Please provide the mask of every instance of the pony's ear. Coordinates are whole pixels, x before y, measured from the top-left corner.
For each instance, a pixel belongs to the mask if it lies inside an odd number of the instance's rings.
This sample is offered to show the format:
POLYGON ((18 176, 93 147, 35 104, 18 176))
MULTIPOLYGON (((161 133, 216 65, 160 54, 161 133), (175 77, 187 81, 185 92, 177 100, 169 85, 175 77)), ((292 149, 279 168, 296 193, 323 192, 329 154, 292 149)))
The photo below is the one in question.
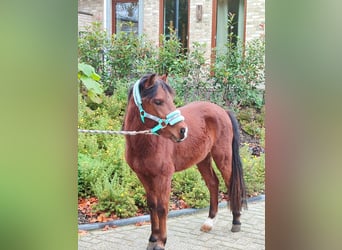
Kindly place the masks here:
POLYGON ((166 73, 162 75, 161 78, 166 84, 167 82, 167 75, 169 74, 166 73))
POLYGON ((156 75, 157 74, 151 74, 147 79, 144 84, 144 86, 146 89, 152 87, 154 84, 155 79, 156 75))

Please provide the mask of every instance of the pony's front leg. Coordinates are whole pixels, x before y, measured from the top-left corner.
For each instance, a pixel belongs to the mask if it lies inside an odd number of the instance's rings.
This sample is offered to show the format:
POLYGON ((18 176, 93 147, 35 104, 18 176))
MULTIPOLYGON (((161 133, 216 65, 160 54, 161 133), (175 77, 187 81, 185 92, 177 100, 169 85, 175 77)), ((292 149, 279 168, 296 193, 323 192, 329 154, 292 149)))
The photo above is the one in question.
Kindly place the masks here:
POLYGON ((148 245, 147 250, 164 250, 167 239, 167 226, 168 204, 168 200, 167 203, 163 202, 158 202, 157 206, 156 211, 152 212, 151 215, 151 232, 152 230, 151 236, 150 236, 148 245), (156 223, 152 223, 152 217, 158 217, 154 220, 155 222, 156 223), (156 212, 157 216, 154 216, 156 212))
POLYGON ((169 201, 169 197, 171 189, 171 178, 166 179, 162 178, 157 178, 157 180, 151 181, 149 186, 151 187, 148 192, 146 189, 147 196, 147 200, 150 211, 151 225, 151 234, 147 248, 147 250, 164 250, 167 238, 167 220, 169 201), (153 187, 150 186, 152 183, 153 187))
POLYGON ((147 250, 154 250, 158 243, 157 242, 159 235, 159 218, 157 212, 156 206, 157 202, 156 196, 150 193, 148 194, 147 195, 147 202, 149 209, 150 213, 151 229, 151 234, 149 240, 148 247, 147 245, 147 250))

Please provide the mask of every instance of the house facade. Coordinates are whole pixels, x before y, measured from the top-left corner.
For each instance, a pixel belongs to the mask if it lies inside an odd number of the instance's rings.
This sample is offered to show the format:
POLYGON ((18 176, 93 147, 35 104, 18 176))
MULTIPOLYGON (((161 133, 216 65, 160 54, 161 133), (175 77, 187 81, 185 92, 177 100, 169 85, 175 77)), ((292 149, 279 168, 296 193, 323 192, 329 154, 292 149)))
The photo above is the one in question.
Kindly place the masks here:
POLYGON ((265 0, 78 0, 78 22, 79 31, 84 30, 84 27, 95 21, 101 22, 104 29, 111 34, 121 31, 132 31, 138 34, 144 34, 158 45, 160 34, 168 35, 170 27, 176 32, 184 48, 190 49, 193 42, 206 43, 206 57, 210 59, 213 48, 219 48, 226 43, 228 31, 227 25, 228 17, 228 13, 234 13, 233 32, 245 42, 265 35, 265 0))

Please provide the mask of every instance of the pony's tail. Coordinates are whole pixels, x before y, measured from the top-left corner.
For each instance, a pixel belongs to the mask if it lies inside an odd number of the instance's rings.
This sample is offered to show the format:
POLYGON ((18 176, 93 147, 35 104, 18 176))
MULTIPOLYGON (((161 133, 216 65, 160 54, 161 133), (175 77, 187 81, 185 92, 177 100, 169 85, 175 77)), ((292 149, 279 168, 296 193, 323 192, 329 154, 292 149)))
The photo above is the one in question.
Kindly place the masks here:
POLYGON ((230 210, 233 212, 240 212, 243 206, 246 210, 247 208, 246 188, 243 175, 243 171, 242 164, 239 152, 240 141, 239 128, 239 124, 233 113, 227 112, 231 120, 233 128, 232 154, 232 174, 230 184, 229 193, 230 203, 229 201, 230 210))

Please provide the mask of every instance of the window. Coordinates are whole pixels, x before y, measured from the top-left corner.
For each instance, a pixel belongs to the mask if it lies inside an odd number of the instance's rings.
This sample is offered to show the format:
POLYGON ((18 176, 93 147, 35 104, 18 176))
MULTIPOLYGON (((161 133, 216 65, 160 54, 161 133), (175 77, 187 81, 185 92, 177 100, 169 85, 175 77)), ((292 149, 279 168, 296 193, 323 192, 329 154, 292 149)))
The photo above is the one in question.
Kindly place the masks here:
MULTIPOLYGON (((214 8, 216 9, 216 16, 214 22, 217 26, 213 28, 214 30, 215 38, 213 42, 213 47, 215 47, 216 45, 217 51, 224 51, 224 45, 227 41, 228 37, 228 29, 227 25, 228 21, 228 13, 234 14, 233 27, 232 32, 241 39, 244 40, 244 22, 245 18, 244 7, 244 0, 218 0, 213 3, 216 3, 216 7, 214 4, 214 8)), ((236 39, 232 41, 236 43, 236 39)))
POLYGON ((175 31, 179 39, 183 46, 186 50, 188 47, 188 0, 163 0, 163 13, 162 32, 167 38, 170 34, 170 28, 175 31))
POLYGON ((139 32, 139 7, 138 0, 113 0, 112 3, 112 11, 113 15, 112 22, 112 32, 114 33, 118 33, 122 31, 125 32, 132 32, 136 34, 140 33, 139 32))

